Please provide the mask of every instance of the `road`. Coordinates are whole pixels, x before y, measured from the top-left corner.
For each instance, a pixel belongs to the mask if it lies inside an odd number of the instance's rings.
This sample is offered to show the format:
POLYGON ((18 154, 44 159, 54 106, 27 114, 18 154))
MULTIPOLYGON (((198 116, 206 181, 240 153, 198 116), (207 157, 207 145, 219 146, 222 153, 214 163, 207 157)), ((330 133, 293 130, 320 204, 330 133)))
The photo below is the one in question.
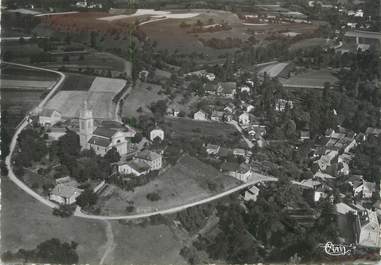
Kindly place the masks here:
POLYGON ((114 235, 112 230, 112 226, 110 222, 110 221, 105 220, 106 226, 106 236, 107 240, 105 246, 105 251, 101 259, 99 264, 101 265, 105 264, 105 262, 108 256, 112 253, 116 246, 115 242, 114 241, 114 235))
POLYGON ((242 129, 239 125, 237 121, 235 121, 233 120, 227 123, 231 124, 240 132, 242 137, 247 144, 249 148, 253 148, 254 146, 254 144, 248 139, 247 139, 243 133, 242 129))
POLYGON ((119 99, 117 103, 116 104, 115 112, 114 115, 114 119, 119 122, 122 122, 122 120, 119 114, 120 110, 121 102, 131 91, 133 87, 133 86, 131 83, 128 88, 119 99))
MULTIPOLYGON (((21 132, 28 124, 28 119, 26 116, 20 123, 17 127, 12 139, 9 147, 10 151, 8 155, 5 160, 6 165, 8 169, 8 176, 13 182, 27 193, 45 205, 51 208, 56 208, 58 205, 44 198, 38 194, 30 188, 23 182, 18 179, 14 173, 11 164, 11 157, 14 151, 17 141, 18 136, 21 132)), ((62 73, 57 71, 52 70, 48 70, 43 68, 13 63, 2 62, 6 64, 32 69, 52 72, 58 74, 61 78, 54 84, 49 88, 50 92, 48 94, 39 104, 36 109, 41 109, 46 103, 55 93, 59 88, 65 79, 66 76, 62 73)))

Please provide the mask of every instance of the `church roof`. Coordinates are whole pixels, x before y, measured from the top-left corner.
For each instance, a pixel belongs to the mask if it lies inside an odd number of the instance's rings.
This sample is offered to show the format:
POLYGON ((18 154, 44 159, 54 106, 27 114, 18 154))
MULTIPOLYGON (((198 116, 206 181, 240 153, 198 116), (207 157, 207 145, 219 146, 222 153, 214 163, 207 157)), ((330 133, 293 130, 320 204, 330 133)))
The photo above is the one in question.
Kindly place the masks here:
POLYGON ((55 110, 56 111, 55 109, 48 109, 44 108, 40 113, 39 115, 43 117, 51 117, 55 110))
POLYGON ((153 161, 161 157, 160 156, 160 155, 154 152, 147 150, 145 150, 140 152, 136 155, 136 159, 137 158, 143 159, 149 161, 153 161))
POLYGON ((93 135, 109 138, 111 138, 117 131, 118 130, 114 129, 103 127, 97 127, 93 133, 93 135))
POLYGON ((88 142, 90 144, 96 145, 104 147, 108 147, 110 145, 111 141, 109 139, 96 136, 92 136, 88 142))

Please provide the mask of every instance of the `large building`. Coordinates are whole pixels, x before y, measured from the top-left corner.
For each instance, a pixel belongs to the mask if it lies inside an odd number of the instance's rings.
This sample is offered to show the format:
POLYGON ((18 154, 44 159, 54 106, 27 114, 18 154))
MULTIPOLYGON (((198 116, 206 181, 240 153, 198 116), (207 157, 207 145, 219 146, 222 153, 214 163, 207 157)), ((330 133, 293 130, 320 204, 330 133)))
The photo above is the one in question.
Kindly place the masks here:
POLYGON ((99 155, 104 155, 111 149, 115 147, 121 156, 122 155, 127 154, 129 150, 128 146, 129 138, 134 137, 135 133, 131 128, 127 128, 122 124, 118 122, 112 121, 103 121, 100 126, 95 128, 94 124, 94 120, 92 112, 88 107, 86 101, 83 107, 80 112, 79 121, 79 126, 80 144, 82 149, 92 149, 99 155))

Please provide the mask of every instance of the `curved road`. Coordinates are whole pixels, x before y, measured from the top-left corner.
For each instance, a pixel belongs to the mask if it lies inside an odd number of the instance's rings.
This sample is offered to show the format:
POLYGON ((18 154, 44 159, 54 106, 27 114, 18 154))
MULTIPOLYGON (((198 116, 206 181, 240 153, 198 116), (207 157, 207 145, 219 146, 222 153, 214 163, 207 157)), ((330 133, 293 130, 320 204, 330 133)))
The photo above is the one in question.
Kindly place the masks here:
MULTIPOLYGON (((252 173, 251 180, 248 182, 223 192, 201 200, 170 208, 152 212, 132 214, 133 215, 119 216, 107 216, 91 215, 83 213, 79 207, 77 207, 74 216, 82 218, 102 220, 117 220, 124 219, 129 220, 143 218, 158 215, 170 214, 184 210, 188 208, 203 204, 208 203, 249 187, 261 181, 277 181, 276 178, 267 176, 257 173, 252 173)), ((11 142, 9 155, 6 157, 5 162, 8 169, 8 177, 19 187, 27 193, 45 205, 51 208, 57 208, 58 205, 40 195, 34 191, 23 182, 17 178, 13 171, 11 163, 11 157, 14 151, 17 142, 17 138, 20 133, 28 124, 28 115, 21 122, 17 128, 11 142)), ((62 73, 57 71, 31 66, 13 63, 6 63, 6 64, 24 67, 32 69, 47 71, 55 73, 61 76, 60 80, 51 87, 48 95, 40 103, 37 108, 41 109, 54 94, 63 82, 66 76, 62 73)))
MULTIPOLYGON (((13 135, 9 149, 10 151, 8 155, 5 160, 6 165, 8 169, 8 176, 13 182, 27 193, 45 205, 51 208, 56 208, 58 205, 44 198, 30 188, 23 182, 18 179, 14 173, 11 164, 11 158, 15 148, 17 141, 18 136, 23 129, 28 125, 28 115, 20 123, 17 127, 14 135, 13 135)), ((53 86, 49 88, 51 90, 48 94, 40 103, 37 107, 37 109, 41 109, 46 103, 54 94, 63 82, 66 77, 63 73, 57 71, 45 69, 43 68, 25 65, 14 63, 2 62, 5 64, 27 68, 37 70, 52 72, 57 74, 61 77, 58 82, 56 82, 53 86)))

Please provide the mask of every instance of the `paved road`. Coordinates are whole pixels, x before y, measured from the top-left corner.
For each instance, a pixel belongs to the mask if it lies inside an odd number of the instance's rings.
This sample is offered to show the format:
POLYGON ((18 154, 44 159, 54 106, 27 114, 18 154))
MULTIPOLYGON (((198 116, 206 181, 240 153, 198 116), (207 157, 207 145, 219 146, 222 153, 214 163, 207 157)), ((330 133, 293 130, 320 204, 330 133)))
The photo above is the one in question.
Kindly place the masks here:
MULTIPOLYGON (((9 149, 11 150, 5 160, 6 165, 9 171, 8 176, 13 182, 27 193, 45 205, 51 208, 56 208, 57 206, 56 204, 44 198, 38 194, 30 188, 23 182, 18 179, 14 173, 11 164, 11 157, 14 151, 17 141, 18 136, 23 129, 28 125, 28 119, 26 116, 20 123, 16 129, 16 131, 13 137, 9 149)), ((43 68, 25 65, 13 63, 8 63, 4 62, 2 63, 6 64, 23 67, 31 69, 46 71, 52 72, 58 74, 60 77, 59 81, 54 84, 50 87, 50 91, 47 96, 43 99, 37 107, 37 109, 41 109, 51 97, 52 97, 63 82, 66 76, 62 73, 57 71, 44 69, 43 68)))

